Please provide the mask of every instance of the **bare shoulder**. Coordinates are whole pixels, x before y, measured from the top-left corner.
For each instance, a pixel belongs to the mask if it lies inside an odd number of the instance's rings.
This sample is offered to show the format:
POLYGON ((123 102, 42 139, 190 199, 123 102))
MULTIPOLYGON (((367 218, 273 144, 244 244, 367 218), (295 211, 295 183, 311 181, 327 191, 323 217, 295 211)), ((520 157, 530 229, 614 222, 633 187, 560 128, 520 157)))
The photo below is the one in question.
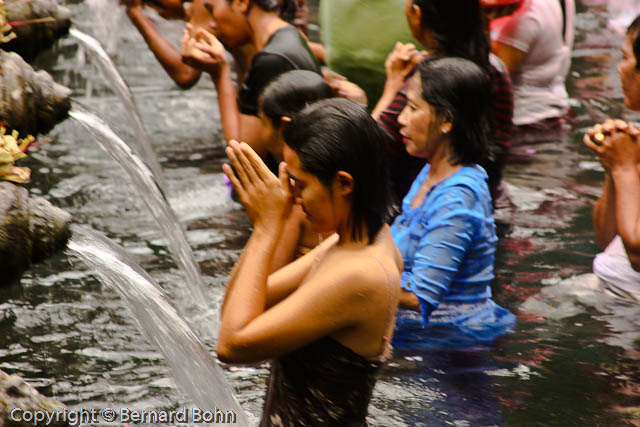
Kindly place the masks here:
POLYGON ((328 286, 335 286, 345 292, 358 296, 377 294, 388 295, 389 283, 394 290, 399 287, 402 268, 402 259, 391 237, 391 233, 382 231, 373 243, 359 250, 348 250, 342 251, 337 248, 326 254, 324 261, 318 268, 317 275, 328 286))

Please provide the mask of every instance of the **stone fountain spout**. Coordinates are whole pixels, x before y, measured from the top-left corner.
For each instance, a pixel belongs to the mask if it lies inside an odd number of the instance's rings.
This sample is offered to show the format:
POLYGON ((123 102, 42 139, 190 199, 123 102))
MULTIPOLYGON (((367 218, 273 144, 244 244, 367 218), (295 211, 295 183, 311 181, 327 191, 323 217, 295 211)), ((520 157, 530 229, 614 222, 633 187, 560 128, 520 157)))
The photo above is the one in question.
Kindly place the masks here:
POLYGON ((18 36, 11 41, 0 46, 3 50, 16 52, 29 60, 34 57, 40 52, 48 48, 58 39, 67 34, 71 24, 71 14, 70 10, 58 4, 56 0, 5 0, 4 8, 7 14, 7 21, 16 23, 11 30, 18 36))
POLYGON ((9 128, 16 130, 22 134, 31 134, 46 133, 59 122, 66 118, 71 107, 71 91, 67 88, 54 82, 50 75, 44 71, 36 71, 17 54, 0 50, 0 122, 6 122, 9 128))
POLYGON ((0 284, 8 283, 19 278, 32 262, 38 262, 64 248, 70 236, 71 216, 66 212, 52 205, 46 200, 42 198, 30 198, 27 190, 19 185, 4 181, 0 181, 0 258, 2 262, 0 269, 0 284))

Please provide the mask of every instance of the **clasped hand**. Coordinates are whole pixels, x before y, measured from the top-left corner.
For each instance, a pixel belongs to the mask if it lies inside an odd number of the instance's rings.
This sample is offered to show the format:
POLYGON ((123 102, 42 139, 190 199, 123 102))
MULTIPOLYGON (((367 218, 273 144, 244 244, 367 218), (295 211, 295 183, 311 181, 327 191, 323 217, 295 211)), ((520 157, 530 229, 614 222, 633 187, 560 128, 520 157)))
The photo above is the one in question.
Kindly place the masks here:
POLYGON ((254 150, 246 142, 239 143, 232 140, 226 150, 226 153, 233 166, 233 170, 228 164, 223 164, 223 170, 234 186, 240 200, 245 207, 250 218, 255 227, 263 226, 272 229, 282 225, 289 214, 293 203, 293 197, 285 162, 281 162, 279 166, 279 178, 273 174, 254 150))
POLYGON ((640 130, 632 124, 629 124, 622 120, 612 120, 610 119, 601 124, 597 124, 587 131, 583 139, 584 144, 597 154, 603 167, 609 172, 619 168, 637 168, 640 160, 640 130))
POLYGON ((388 80, 404 81, 413 68, 429 56, 428 52, 422 51, 418 51, 413 43, 402 44, 404 43, 397 42, 393 51, 388 56, 385 62, 385 70, 388 80))
POLYGON ((225 49, 221 42, 212 34, 204 29, 199 29, 195 30, 191 24, 187 24, 182 40, 182 61, 187 64, 193 67, 209 73, 215 76, 226 63, 226 59, 224 55, 225 49))
POLYGON ((331 88, 333 92, 336 96, 345 98, 355 102, 365 107, 365 109, 368 105, 368 100, 366 94, 363 89, 356 84, 350 81, 344 76, 330 70, 323 70, 323 77, 325 81, 331 88))

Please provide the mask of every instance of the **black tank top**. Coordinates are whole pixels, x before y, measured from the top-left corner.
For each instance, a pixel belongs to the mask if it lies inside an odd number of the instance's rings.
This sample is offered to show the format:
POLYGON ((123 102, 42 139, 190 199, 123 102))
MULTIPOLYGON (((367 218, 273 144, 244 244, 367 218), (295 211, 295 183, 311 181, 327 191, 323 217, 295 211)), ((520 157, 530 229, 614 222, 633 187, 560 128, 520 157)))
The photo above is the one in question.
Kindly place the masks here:
MULTIPOLYGON (((272 367, 260 427, 275 426, 289 427, 306 426, 333 426, 348 427, 365 426, 368 407, 376 380, 376 376, 388 355, 391 336, 386 335, 382 337, 381 354, 375 359, 363 357, 330 337, 325 337, 272 361, 272 367)), ((392 324, 397 300, 391 299, 388 305, 385 330, 392 324)), ((383 263, 374 255, 370 255, 384 270, 391 294, 393 294, 393 283, 390 275, 383 263)), ((314 261, 312 271, 318 267, 321 256, 314 261)))
POLYGON ((384 362, 364 358, 330 337, 326 337, 283 356, 273 361, 263 413, 260 427, 275 426, 291 427, 296 426, 367 426, 366 419, 368 406, 376 380, 376 374, 384 362))
POLYGON ((268 84, 280 75, 292 70, 308 70, 321 74, 320 66, 305 40, 295 27, 288 25, 279 29, 272 35, 263 49, 255 54, 253 58, 245 80, 241 86, 238 96, 238 105, 241 113, 251 115, 258 115, 258 100, 261 93, 268 84))

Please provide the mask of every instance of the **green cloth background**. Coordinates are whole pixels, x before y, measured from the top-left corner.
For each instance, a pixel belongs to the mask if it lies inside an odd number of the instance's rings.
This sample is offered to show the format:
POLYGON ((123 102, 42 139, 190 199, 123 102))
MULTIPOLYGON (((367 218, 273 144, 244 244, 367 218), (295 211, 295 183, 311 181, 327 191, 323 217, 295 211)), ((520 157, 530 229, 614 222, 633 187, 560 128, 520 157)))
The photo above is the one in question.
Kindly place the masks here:
POLYGON ((373 107, 381 95, 385 80, 384 63, 387 56, 392 50, 397 40, 404 43, 411 42, 419 46, 412 36, 404 15, 405 0, 321 0, 319 14, 322 38, 327 54, 327 63, 332 70, 345 76, 365 90, 369 99, 369 106, 373 107))

